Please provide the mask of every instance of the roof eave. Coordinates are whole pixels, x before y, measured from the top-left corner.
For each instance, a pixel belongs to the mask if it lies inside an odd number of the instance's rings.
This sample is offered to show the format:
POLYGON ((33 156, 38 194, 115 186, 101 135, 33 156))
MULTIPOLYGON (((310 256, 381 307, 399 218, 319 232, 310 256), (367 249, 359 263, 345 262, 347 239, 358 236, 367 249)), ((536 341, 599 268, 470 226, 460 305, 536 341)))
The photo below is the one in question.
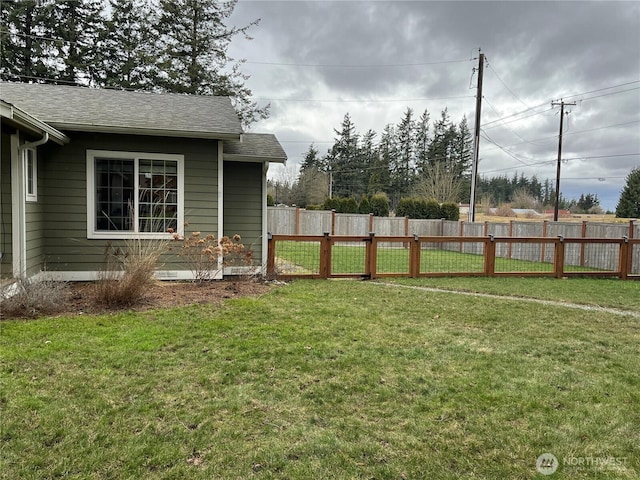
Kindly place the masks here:
POLYGON ((265 162, 286 164, 287 158, 285 157, 275 157, 261 156, 245 155, 224 153, 224 160, 227 161, 252 162, 258 162, 263 163, 265 162))
POLYGON ((51 140, 60 145, 63 145, 69 143, 70 139, 63 133, 52 126, 36 118, 26 112, 15 106, 6 102, 2 101, 1 106, 1 116, 5 118, 18 127, 40 135, 48 133, 51 140))
POLYGON ((213 132, 191 131, 180 130, 158 129, 139 128, 135 127, 95 125, 64 123, 52 122, 56 127, 66 131, 72 131, 98 133, 105 133, 135 135, 159 136, 164 137, 196 138, 203 139, 228 140, 239 140, 241 136, 241 132, 213 132))

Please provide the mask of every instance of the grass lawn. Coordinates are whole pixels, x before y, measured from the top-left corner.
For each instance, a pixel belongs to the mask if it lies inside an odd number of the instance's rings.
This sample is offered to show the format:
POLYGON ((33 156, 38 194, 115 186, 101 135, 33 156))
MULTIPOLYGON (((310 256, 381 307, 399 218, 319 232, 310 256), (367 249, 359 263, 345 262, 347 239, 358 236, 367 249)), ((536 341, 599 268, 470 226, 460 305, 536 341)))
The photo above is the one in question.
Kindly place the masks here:
MULTIPOLYGON (((0 390, 2 459, 0 477, 10 479, 219 479, 448 479, 473 478, 636 479, 640 477, 640 322, 632 317, 518 302, 429 292, 350 281, 297 281, 260 297, 229 301, 221 308, 202 305, 174 310, 1 322, 0 390), (557 472, 548 478, 536 472, 536 458, 549 451, 561 461, 557 472)), ((580 300, 571 292, 585 289, 591 302, 606 304, 614 287, 596 288, 591 280, 554 281, 559 296, 580 300)), ((551 297, 553 289, 509 279, 512 292, 551 297)), ((635 310, 638 299, 628 294, 614 305, 635 310)))

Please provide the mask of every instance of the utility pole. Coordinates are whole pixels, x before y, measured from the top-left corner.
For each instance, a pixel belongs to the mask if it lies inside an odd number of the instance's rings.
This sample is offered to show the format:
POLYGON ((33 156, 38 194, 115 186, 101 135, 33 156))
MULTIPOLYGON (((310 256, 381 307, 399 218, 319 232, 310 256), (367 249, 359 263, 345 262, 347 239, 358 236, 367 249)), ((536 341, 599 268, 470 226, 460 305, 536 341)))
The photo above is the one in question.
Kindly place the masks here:
POLYGON ((475 127, 473 153, 470 201, 469 212, 469 221, 474 223, 475 217, 476 190, 479 153, 480 129, 481 113, 483 77, 483 72, 485 60, 484 54, 479 50, 478 80, 477 83, 476 109, 475 120, 475 127))
POLYGON ((561 106, 560 119, 559 133, 558 152, 557 164, 556 181, 555 202, 554 207, 554 221, 557 222, 558 220, 559 208, 560 184, 561 158, 562 150, 563 123, 564 113, 564 106, 575 106, 577 103, 566 103, 561 99, 559 103, 557 102, 552 102, 551 106, 561 106))

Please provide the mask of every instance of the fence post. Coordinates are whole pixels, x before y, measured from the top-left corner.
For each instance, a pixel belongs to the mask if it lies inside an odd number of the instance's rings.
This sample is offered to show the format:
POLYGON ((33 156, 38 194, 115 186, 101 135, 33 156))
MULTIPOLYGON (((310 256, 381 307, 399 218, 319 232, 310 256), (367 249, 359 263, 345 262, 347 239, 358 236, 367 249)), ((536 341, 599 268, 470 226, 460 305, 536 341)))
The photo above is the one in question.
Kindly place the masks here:
POLYGON ((374 223, 374 215, 373 213, 369 213, 369 232, 373 232, 375 230, 373 229, 374 223))
MULTIPOLYGON (((464 236, 464 226, 465 222, 466 221, 462 220, 459 225, 459 236, 462 237, 464 236)), ((459 242, 459 248, 458 246, 459 253, 462 253, 463 249, 462 244, 462 242, 459 242)))
MULTIPOLYGON (((514 221, 510 219, 509 224, 509 230, 508 235, 509 237, 513 237, 513 225, 514 221)), ((512 244, 513 243, 509 242, 508 247, 507 258, 511 259, 512 257, 512 244)))
POLYGON ((485 250, 484 267, 484 275, 490 277, 494 276, 495 272, 495 254, 496 246, 493 235, 489 235, 489 237, 484 240, 485 245, 484 252, 485 250))
MULTIPOLYGON (((545 260, 546 248, 546 242, 543 242, 541 248, 541 261, 543 264, 545 260)), ((547 220, 543 220, 542 227, 542 237, 547 237, 547 230, 548 222, 547 220)))
POLYGON ((414 233, 413 240, 410 244, 409 261, 409 278, 418 278, 420 271, 420 247, 419 236, 414 233))
MULTIPOLYGON (((331 228, 330 233, 331 235, 335 235, 335 231, 336 215, 336 211, 337 210, 333 209, 331 211, 331 228)), ((326 236, 327 232, 325 232, 325 234, 326 236)))
POLYGON ((295 227, 295 234, 298 235, 300 234, 300 207, 296 207, 295 227))
MULTIPOLYGON (((585 243, 581 243, 580 248, 580 266, 584 268, 585 260, 585 243)), ((581 238, 586 238, 587 228, 588 221, 584 221, 582 222, 581 231, 581 238)))
POLYGON ((321 242, 320 255, 320 274, 321 278, 326 279, 330 277, 331 271, 331 240, 329 232, 324 232, 324 237, 321 242))
POLYGON ((266 274, 269 279, 272 275, 275 276, 275 242, 271 233, 272 232, 268 232, 267 235, 268 242, 267 247, 268 245, 267 254, 267 269, 266 274))
POLYGON ((562 278, 564 274, 565 248, 564 239, 563 235, 559 235, 555 243, 554 268, 556 278, 562 278))
POLYGON ((368 263, 367 269, 371 279, 375 279, 377 275, 377 239, 375 236, 375 232, 370 232, 370 243, 368 251, 368 255, 367 259, 368 263))
POLYGON ((620 245, 619 264, 620 278, 626 281, 630 269, 629 254, 630 248, 629 239, 628 235, 623 237, 624 241, 620 245))

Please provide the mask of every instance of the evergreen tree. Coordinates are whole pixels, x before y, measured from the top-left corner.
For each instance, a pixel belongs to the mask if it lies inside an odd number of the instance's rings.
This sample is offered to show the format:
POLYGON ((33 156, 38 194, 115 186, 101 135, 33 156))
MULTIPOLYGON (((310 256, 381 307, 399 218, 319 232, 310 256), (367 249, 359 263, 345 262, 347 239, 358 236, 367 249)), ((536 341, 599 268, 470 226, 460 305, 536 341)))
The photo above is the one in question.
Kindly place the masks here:
POLYGON ((416 153, 415 151, 416 159, 416 166, 419 174, 424 172, 428 169, 429 159, 428 161, 429 135, 429 126, 430 116, 427 110, 425 109, 416 124, 416 153))
POLYGON ((367 214, 371 213, 371 208, 367 195, 363 195, 358 206, 358 213, 363 214, 367 214))
POLYGON ((48 21, 43 37, 55 38, 55 66, 57 72, 55 79, 68 83, 98 85, 100 80, 100 73, 97 67, 100 63, 99 46, 100 33, 103 28, 103 4, 101 0, 69 0, 65 1, 52 1, 44 5, 48 21))
POLYGON ((101 34, 101 43, 100 47, 102 72, 101 79, 103 86, 137 90, 149 90, 153 88, 154 79, 157 73, 155 67, 155 46, 157 42, 157 38, 151 24, 154 20, 154 15, 148 4, 141 0, 110 0, 110 17, 104 24, 101 34))
POLYGON ((407 108, 403 117, 397 128, 397 155, 395 164, 392 164, 392 186, 395 195, 403 195, 409 192, 413 177, 412 173, 415 162, 414 158, 415 152, 415 133, 416 127, 413 118, 413 109, 407 108))
POLYGON ((623 218, 640 218, 640 167, 635 167, 629 174, 626 179, 626 182, 616 208, 616 217, 623 218))
POLYGON ((0 73, 5 79, 23 81, 29 81, 42 78, 55 78, 56 73, 47 60, 52 55, 51 44, 35 38, 44 34, 48 27, 48 17, 42 2, 34 0, 24 0, 22 1, 0 1, 0 16, 2 28, 0 35, 0 73))
POLYGON ((165 91, 181 93, 230 96, 243 124, 248 125, 257 120, 268 116, 268 107, 258 107, 256 102, 250 101, 251 91, 243 83, 248 77, 240 72, 240 62, 229 66, 230 60, 227 51, 231 40, 238 35, 243 35, 248 39, 247 30, 257 24, 257 20, 244 27, 228 27, 223 23, 232 13, 238 0, 220 2, 213 0, 159 0, 160 13, 156 28, 159 36, 158 61, 159 74, 156 84, 165 91))
POLYGON ((328 161, 332 173, 333 185, 332 189, 333 196, 346 197, 364 191, 364 186, 359 185, 359 173, 361 169, 358 152, 358 135, 348 112, 344 118, 340 130, 333 130, 338 136, 328 155, 328 161))
POLYGON ((300 174, 296 186, 298 193, 296 197, 296 204, 305 207, 309 205, 319 205, 328 197, 329 181, 328 175, 325 170, 324 161, 319 155, 319 152, 312 143, 305 154, 300 169, 300 174))
POLYGON ((391 187, 391 167, 395 164, 397 153, 397 149, 395 137, 395 131, 393 125, 388 124, 383 131, 378 145, 377 154, 371 167, 368 185, 368 193, 372 195, 377 193, 390 191, 391 187))

